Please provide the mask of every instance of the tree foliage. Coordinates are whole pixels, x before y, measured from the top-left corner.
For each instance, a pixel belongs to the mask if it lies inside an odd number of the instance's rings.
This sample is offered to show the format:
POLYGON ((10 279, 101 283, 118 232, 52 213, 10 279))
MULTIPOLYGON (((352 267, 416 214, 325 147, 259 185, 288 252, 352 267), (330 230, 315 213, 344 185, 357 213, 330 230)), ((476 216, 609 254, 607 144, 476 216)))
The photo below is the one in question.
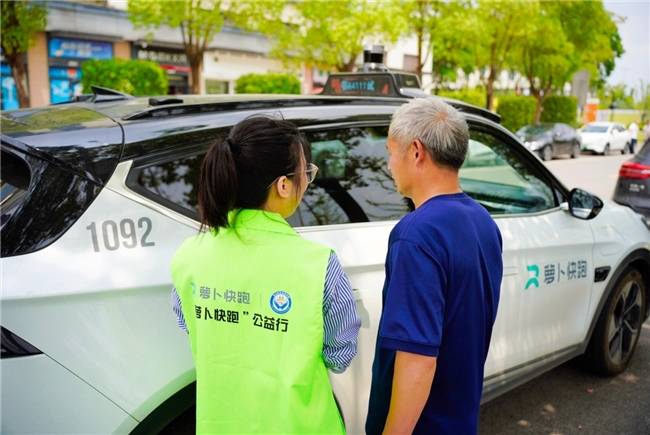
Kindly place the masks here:
POLYGON ((252 0, 244 1, 200 0, 128 0, 128 11, 130 19, 136 28, 154 29, 164 25, 180 29, 186 56, 191 68, 191 87, 193 93, 200 94, 204 53, 214 38, 221 30, 225 22, 232 22, 246 28, 256 21, 277 20, 284 4, 282 1, 256 2, 252 0))
POLYGON ((166 73, 160 66, 153 62, 136 60, 112 59, 108 60, 88 60, 82 64, 82 77, 81 81, 85 93, 91 93, 91 85, 96 85, 113 89, 136 96, 163 95, 167 93, 168 81, 166 73))
POLYGON ((40 4, 35 2, 4 0, 0 2, 2 37, 0 41, 3 55, 12 69, 12 75, 16 84, 20 107, 29 107, 29 94, 25 66, 24 55, 33 44, 37 33, 45 30, 47 19, 47 10, 40 4))
POLYGON ((503 96, 499 98, 497 109, 497 113, 502 116, 502 125, 512 131, 516 131, 521 128, 521 127, 532 123, 534 119, 535 108, 536 102, 534 98, 526 96, 503 96))
POLYGON ((563 123, 577 127, 577 101, 576 97, 570 96, 553 95, 546 98, 543 104, 543 110, 541 118, 541 122, 558 122, 563 123))
POLYGON ((301 94, 301 83, 295 75, 276 73, 269 73, 267 74, 249 74, 243 75, 236 81, 235 90, 238 93, 283 94, 301 94))
POLYGON ((351 71, 363 49, 364 42, 374 37, 383 42, 396 40, 402 31, 404 23, 391 4, 366 0, 341 0, 337 1, 319 0, 289 2, 284 14, 285 20, 254 20, 249 26, 269 36, 273 44, 271 56, 278 58, 286 65, 297 65, 304 64, 318 67, 325 70, 351 71))

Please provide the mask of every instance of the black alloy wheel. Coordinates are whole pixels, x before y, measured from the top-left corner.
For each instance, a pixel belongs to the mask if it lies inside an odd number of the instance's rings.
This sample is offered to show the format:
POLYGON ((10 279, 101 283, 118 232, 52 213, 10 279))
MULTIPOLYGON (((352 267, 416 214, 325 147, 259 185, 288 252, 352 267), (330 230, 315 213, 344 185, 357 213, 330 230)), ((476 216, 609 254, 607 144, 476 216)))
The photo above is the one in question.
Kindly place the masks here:
POLYGON ((590 368, 600 374, 610 376, 618 374, 626 369, 637 345, 643 323, 646 304, 646 290, 641 273, 635 269, 629 269, 619 281, 611 294, 607 304, 601 314, 588 347, 585 357, 587 363, 590 368))

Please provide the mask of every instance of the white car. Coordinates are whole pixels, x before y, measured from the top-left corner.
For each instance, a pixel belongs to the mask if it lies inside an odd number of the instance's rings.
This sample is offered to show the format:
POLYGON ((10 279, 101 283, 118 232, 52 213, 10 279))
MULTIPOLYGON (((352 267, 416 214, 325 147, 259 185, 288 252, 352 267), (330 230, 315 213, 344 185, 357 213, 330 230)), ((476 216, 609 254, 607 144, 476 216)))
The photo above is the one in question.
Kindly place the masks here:
POLYGON ((588 124, 580 130, 581 142, 581 150, 588 151, 604 155, 608 155, 612 151, 618 151, 623 155, 631 150, 631 134, 624 126, 618 123, 608 122, 593 122, 588 124))
MULTIPOLYGON (((388 234, 410 207, 396 191, 387 171, 385 141, 391 115, 406 99, 396 98, 301 96, 176 96, 170 100, 111 96, 105 103, 99 94, 94 101, 2 113, 2 206, 1 227, 2 433, 123 433, 192 432, 195 376, 187 335, 178 328, 170 304, 170 260, 183 240, 197 232, 196 193, 199 165, 208 146, 241 119, 257 113, 276 113, 298 124, 312 144, 319 175, 291 222, 304 237, 333 247, 351 280, 362 321, 357 358, 344 374, 330 376, 349 433, 363 433, 377 329, 382 307, 382 289, 388 234)), ((504 273, 500 304, 485 370, 484 400, 490 399, 567 360, 584 354, 588 365, 601 373, 616 374, 625 369, 635 350, 642 322, 647 318, 650 283, 650 233, 640 217, 629 208, 605 202, 581 190, 568 191, 516 137, 498 124, 498 115, 459 103, 452 103, 465 113, 471 132, 470 152, 461 173, 462 188, 492 213, 503 237, 504 273)))

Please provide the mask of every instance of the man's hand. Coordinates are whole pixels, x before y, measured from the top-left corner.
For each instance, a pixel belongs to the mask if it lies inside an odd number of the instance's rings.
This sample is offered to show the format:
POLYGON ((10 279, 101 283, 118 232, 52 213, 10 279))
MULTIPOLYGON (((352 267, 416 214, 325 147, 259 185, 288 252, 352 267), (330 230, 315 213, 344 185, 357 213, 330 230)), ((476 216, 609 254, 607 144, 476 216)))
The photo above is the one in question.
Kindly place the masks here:
POLYGON ((389 411, 384 430, 384 435, 411 434, 419 418, 429 396, 436 369, 436 357, 432 357, 399 351, 397 351, 395 359, 391 398, 389 411))

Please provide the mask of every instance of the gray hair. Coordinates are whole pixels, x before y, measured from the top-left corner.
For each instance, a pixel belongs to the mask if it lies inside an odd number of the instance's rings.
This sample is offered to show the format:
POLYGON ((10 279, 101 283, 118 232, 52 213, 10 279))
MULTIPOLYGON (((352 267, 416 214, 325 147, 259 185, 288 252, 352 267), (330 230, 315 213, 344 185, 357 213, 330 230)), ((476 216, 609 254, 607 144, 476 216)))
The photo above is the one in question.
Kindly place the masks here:
POLYGON ((469 133, 467 124, 462 114, 457 110, 439 98, 417 98, 399 107, 393 115, 389 130, 389 136, 395 140, 404 147, 417 139, 423 144, 434 161, 441 165, 458 169, 462 166, 468 149, 469 133))

